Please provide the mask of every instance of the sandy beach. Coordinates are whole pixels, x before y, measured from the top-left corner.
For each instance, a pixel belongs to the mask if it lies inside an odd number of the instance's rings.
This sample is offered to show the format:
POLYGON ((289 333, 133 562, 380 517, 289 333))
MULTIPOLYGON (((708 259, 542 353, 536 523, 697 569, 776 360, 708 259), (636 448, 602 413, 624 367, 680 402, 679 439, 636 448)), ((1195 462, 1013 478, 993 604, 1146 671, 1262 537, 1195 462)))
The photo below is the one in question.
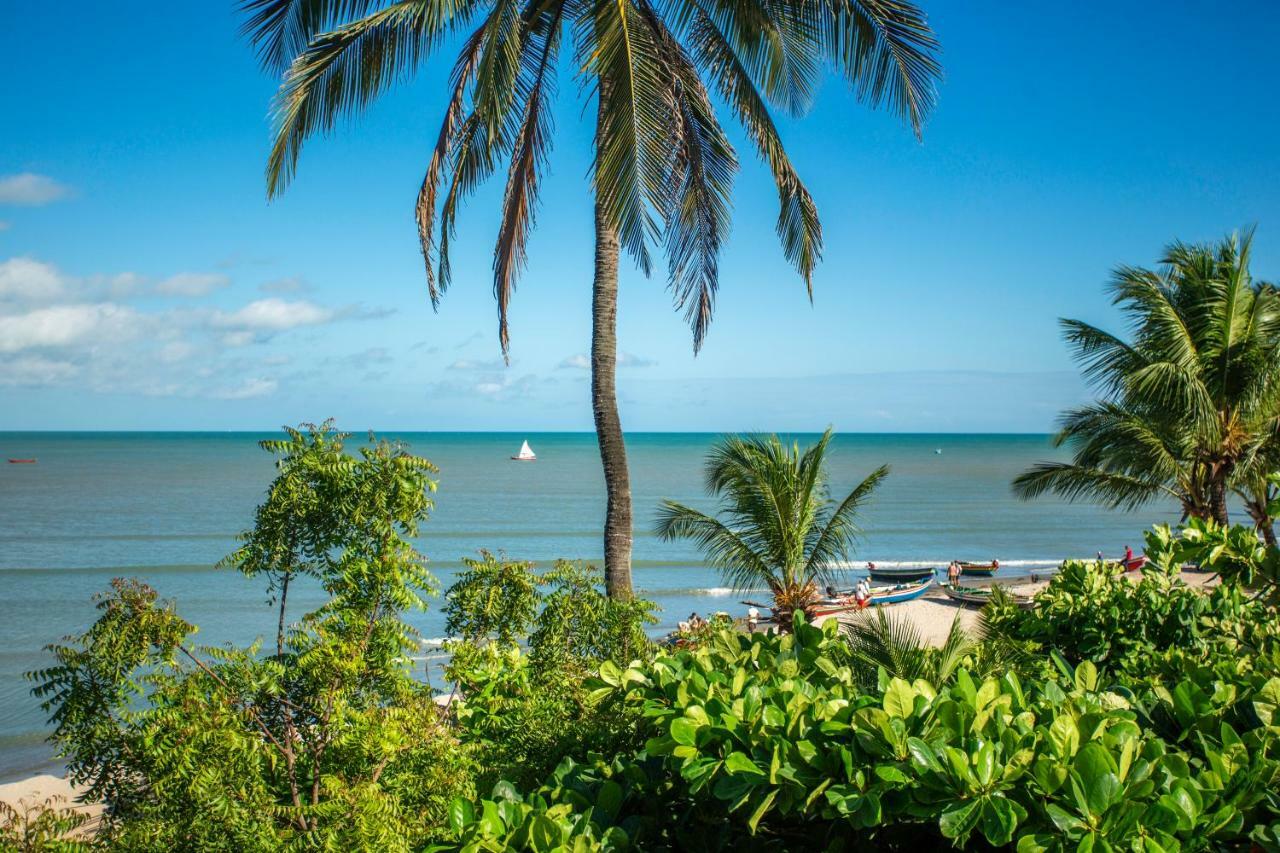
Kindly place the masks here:
POLYGON ((102 804, 82 804, 74 802, 79 791, 65 778, 44 773, 21 781, 0 785, 0 801, 21 813, 47 805, 56 808, 71 808, 89 816, 89 820, 78 829, 77 835, 88 836, 94 832, 103 809, 102 804))

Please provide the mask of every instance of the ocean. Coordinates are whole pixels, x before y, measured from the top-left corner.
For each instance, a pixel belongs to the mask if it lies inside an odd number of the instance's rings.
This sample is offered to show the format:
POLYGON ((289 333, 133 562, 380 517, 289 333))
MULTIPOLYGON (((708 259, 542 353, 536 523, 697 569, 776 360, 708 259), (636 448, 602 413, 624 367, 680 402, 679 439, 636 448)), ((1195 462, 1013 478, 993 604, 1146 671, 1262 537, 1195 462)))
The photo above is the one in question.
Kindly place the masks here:
MULTIPOLYGON (((247 643, 275 632, 263 585, 213 565, 233 548, 274 472, 273 458, 256 446, 268 433, 0 433, 0 457, 37 458, 37 465, 0 465, 0 783, 55 768, 45 736, 45 717, 22 674, 51 662, 42 647, 89 625, 94 613, 91 597, 117 576, 138 576, 178 603, 179 613, 199 626, 198 643, 247 643)), ((893 469, 862 518, 864 536, 857 562, 945 565, 950 559, 1001 560, 1003 576, 1054 568, 1066 556, 1118 555, 1127 543, 1140 551, 1142 532, 1153 523, 1176 523, 1178 510, 1170 503, 1127 514, 1048 498, 1024 503, 1011 496, 1010 479, 1036 461, 1063 457, 1043 435, 924 435, 854 434, 837 436, 829 454, 832 491, 845 491, 885 462, 893 469)), ((547 567, 558 557, 600 560, 604 488, 593 434, 389 433, 439 465, 437 504, 418 544, 443 590, 470 556, 482 548, 547 567), (534 464, 509 460, 527 438, 539 457, 534 464)), ((656 633, 664 633, 692 612, 743 614, 742 595, 726 588, 717 573, 704 567, 688 543, 661 543, 651 532, 654 510, 664 496, 709 508, 702 486, 702 460, 716 435, 653 433, 628 435, 636 525, 633 580, 638 593, 662 606, 656 633)), ((421 662, 434 685, 444 686, 438 643, 444 632, 440 608, 410 617, 427 642, 421 662)), ((296 616, 320 600, 313 586, 290 596, 296 616)))

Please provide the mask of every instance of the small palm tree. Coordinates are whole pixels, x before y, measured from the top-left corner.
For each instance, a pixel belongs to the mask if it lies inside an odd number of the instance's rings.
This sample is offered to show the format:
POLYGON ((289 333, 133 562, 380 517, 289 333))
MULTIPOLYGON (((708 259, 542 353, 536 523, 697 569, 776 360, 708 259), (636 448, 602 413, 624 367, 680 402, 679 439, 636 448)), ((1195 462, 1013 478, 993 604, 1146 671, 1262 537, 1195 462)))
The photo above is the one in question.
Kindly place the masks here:
POLYGON ((449 247, 460 205, 490 176, 506 174, 492 267, 500 347, 509 353, 508 311, 535 223, 541 181, 557 134, 552 119, 562 63, 576 76, 577 92, 594 112, 594 159, 590 179, 594 207, 595 259, 592 287, 592 404, 606 487, 604 548, 608 594, 623 599, 631 595, 632 510, 626 450, 615 392, 619 258, 625 252, 647 276, 655 248, 666 255, 672 300, 691 326, 695 354, 708 331, 719 286, 719 256, 730 229, 732 184, 739 160, 720 119, 723 112, 743 128, 745 141, 768 166, 779 197, 777 230, 785 255, 801 275, 812 298, 811 278, 823 248, 817 208, 782 144, 773 111, 799 116, 808 111, 825 71, 837 73, 870 107, 885 104, 918 134, 934 104, 940 71, 936 41, 922 10, 909 0, 663 0, 242 0, 246 31, 268 69, 284 75, 275 106, 276 129, 266 171, 269 196, 280 194, 293 176, 305 140, 331 131, 341 118, 360 114, 391 86, 412 74, 446 46, 462 38, 438 135, 430 147, 415 210, 429 293, 434 306, 450 283, 449 247))
POLYGON ((802 451, 797 442, 787 448, 777 436, 736 436, 723 439, 708 455, 705 474, 707 492, 719 500, 718 514, 713 516, 671 500, 662 501, 655 532, 664 540, 693 539, 709 563, 721 571, 726 581, 739 591, 765 584, 773 595, 776 622, 786 629, 795 610, 808 611, 839 562, 850 558, 858 532, 854 516, 888 472, 888 466, 880 466, 837 503, 830 497, 824 460, 833 434, 829 428, 816 444, 802 451))
POLYGON ((1133 508, 1164 494, 1179 500, 1185 517, 1209 518, 1227 524, 1227 492, 1264 482, 1280 442, 1280 294, 1273 285, 1252 280, 1249 271, 1252 231, 1239 238, 1232 236, 1215 245, 1173 244, 1167 249, 1159 271, 1123 266, 1115 272, 1111 287, 1114 299, 1132 321, 1132 342, 1080 321, 1063 320, 1065 335, 1085 376, 1100 389, 1100 401, 1064 413, 1062 428, 1053 443, 1073 448, 1070 463, 1041 463, 1014 479, 1016 495, 1029 499, 1051 491, 1069 499, 1090 498, 1112 507, 1133 508))

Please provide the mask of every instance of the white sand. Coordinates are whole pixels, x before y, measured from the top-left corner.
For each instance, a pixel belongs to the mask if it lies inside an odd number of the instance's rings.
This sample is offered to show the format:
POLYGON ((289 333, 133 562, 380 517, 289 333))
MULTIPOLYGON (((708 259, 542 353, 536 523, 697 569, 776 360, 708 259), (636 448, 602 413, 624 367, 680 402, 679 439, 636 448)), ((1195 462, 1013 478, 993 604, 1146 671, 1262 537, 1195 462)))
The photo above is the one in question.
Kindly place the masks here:
POLYGON ((11 806, 20 813, 33 807, 41 807, 53 798, 61 798, 60 802, 49 802, 50 806, 56 808, 72 808, 90 816, 90 820, 80 828, 76 835, 88 836, 95 830, 103 808, 101 804, 82 804, 74 802, 78 792, 67 779, 47 774, 42 774, 17 782, 0 785, 0 801, 11 806))

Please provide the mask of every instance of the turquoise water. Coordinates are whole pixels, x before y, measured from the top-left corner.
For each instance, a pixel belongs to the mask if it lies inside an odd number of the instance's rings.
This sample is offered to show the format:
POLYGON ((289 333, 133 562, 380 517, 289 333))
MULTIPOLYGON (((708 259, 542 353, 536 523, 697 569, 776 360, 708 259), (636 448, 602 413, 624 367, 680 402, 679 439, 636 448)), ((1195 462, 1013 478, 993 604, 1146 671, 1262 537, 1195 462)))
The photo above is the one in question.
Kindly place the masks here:
MULTIPOLYGON (((178 602, 180 613, 201 627, 201 643, 246 643, 275 629, 261 586, 212 565, 231 549, 273 474, 272 458, 257 448, 255 434, 0 433, 0 457, 38 457, 38 465, 0 465, 0 782, 50 767, 49 748, 43 743, 44 719, 21 673, 49 662, 41 647, 85 626, 92 619, 91 595, 119 575, 138 576, 178 602)), ((1057 565, 1065 556, 1117 554, 1125 544, 1140 545, 1142 530, 1153 522, 1177 520, 1172 504, 1129 514, 1049 500, 1021 503, 1010 495, 1009 480, 1033 462, 1055 456, 1045 436, 969 435, 848 435, 836 437, 830 459, 833 491, 846 490, 881 463, 893 468, 863 520, 865 537, 857 558, 884 564, 1000 559, 1009 575, 1057 565)), ((484 548, 547 565, 557 557, 599 559, 604 492, 594 437, 589 434, 431 434, 397 435, 440 467, 437 507, 419 543, 442 587, 447 587, 464 557, 484 548), (532 465, 508 460, 527 437, 540 458, 532 465)), ((701 484, 701 460, 715 437, 707 434, 637 434, 628 438, 637 525, 634 582, 640 593, 662 605, 660 631, 693 612, 743 612, 739 600, 686 544, 662 543, 649 533, 654 509, 663 496, 706 506, 701 484)), ((441 638, 443 619, 437 606, 412 618, 425 638, 441 638)), ((439 657, 425 653, 426 676, 440 683, 439 657)), ((297 614, 319 599, 313 588, 297 595, 297 614)))

